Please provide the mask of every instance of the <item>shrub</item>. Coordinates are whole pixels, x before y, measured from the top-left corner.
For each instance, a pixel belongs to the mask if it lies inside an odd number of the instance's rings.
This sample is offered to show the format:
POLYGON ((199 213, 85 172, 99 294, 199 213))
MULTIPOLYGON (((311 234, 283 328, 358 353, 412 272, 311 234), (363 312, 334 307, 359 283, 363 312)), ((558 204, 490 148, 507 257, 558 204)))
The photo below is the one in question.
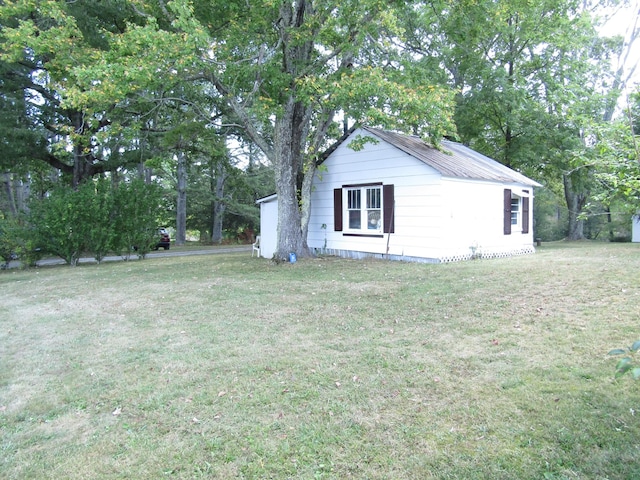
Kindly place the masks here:
POLYGON ((19 225, 16 218, 0 216, 0 256, 4 261, 4 265, 1 266, 5 268, 12 259, 16 256, 19 245, 18 231, 19 225))
POLYGON ((119 184, 114 191, 114 211, 113 222, 115 230, 115 237, 114 250, 120 254, 130 254, 135 250, 140 257, 144 257, 157 243, 158 216, 159 206, 162 199, 162 190, 157 184, 146 184, 140 180, 135 180, 131 182, 119 184))
POLYGON ((32 233, 34 242, 41 245, 48 252, 63 258, 69 265, 76 265, 81 253, 86 249, 86 231, 91 227, 85 223, 91 218, 85 211, 86 207, 84 201, 89 189, 85 186, 77 191, 66 188, 59 188, 55 190, 47 197, 30 203, 30 221, 33 228, 32 233))
POLYGON ((95 182, 88 182, 73 190, 66 188, 57 188, 46 198, 32 202, 29 218, 30 227, 27 231, 25 246, 41 246, 43 250, 62 258, 70 265, 76 265, 82 254, 91 253, 99 263, 109 251, 128 255, 135 249, 140 257, 144 257, 157 242, 157 220, 161 197, 160 187, 156 185, 149 185, 137 180, 129 183, 122 183, 114 188, 109 180, 102 179, 95 182))
POLYGON ((109 251, 113 251, 116 237, 116 232, 113 218, 115 214, 114 207, 114 196, 110 181, 105 179, 100 179, 92 186, 92 190, 88 190, 84 199, 87 203, 83 210, 87 216, 85 219, 86 225, 90 226, 86 232, 87 248, 91 253, 99 264, 109 251))

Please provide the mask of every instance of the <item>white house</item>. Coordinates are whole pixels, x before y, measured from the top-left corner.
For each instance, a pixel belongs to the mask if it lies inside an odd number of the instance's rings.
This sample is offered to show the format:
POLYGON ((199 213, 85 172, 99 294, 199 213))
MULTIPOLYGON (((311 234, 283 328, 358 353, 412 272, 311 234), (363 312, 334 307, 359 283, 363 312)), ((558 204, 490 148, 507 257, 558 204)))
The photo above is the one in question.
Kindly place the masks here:
MULTIPOLYGON (((541 184, 459 143, 443 140, 440 149, 432 147, 417 137, 364 127, 356 130, 330 150, 314 180, 307 243, 314 252, 353 258, 373 257, 437 263, 475 258, 487 258, 534 253, 532 225, 533 189, 541 184), (371 137, 361 150, 348 147, 353 139, 371 137)), ((260 231, 263 239, 275 234, 275 227, 260 231)), ((263 256, 270 257, 274 251, 265 251, 263 256)))

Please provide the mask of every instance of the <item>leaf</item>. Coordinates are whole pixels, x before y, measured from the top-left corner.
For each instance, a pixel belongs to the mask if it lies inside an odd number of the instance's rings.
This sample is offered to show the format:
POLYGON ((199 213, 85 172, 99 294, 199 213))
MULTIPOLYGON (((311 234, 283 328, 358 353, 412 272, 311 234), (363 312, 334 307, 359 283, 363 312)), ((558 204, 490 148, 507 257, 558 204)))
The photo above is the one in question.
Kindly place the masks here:
POLYGON ((616 355, 625 354, 626 352, 626 350, 622 349, 614 349, 610 351, 609 350, 608 355, 616 355))
POLYGON ((629 357, 624 357, 617 363, 616 368, 616 377, 619 377, 623 375, 632 368, 632 359, 629 357))
POLYGON ((640 367, 636 367, 631 370, 632 375, 634 380, 636 380, 640 379, 640 367))
POLYGON ((640 340, 636 340, 630 348, 630 350, 634 352, 639 350, 640 348, 640 340))

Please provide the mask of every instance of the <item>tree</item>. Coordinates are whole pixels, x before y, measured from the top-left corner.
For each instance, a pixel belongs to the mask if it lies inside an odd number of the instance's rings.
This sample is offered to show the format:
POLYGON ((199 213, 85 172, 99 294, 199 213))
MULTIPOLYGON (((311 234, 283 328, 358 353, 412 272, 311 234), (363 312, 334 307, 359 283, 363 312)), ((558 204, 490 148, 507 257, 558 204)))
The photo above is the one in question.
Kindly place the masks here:
POLYGON ((610 122, 593 132, 594 140, 594 149, 598 163, 598 170, 595 174, 600 189, 594 199, 609 208, 614 204, 627 215, 640 213, 640 146, 639 135, 636 129, 637 114, 640 110, 640 93, 636 93, 630 97, 633 104, 629 106, 627 118, 623 118, 610 122))
MULTIPOLYGON (((114 170, 122 166, 119 162, 128 158, 121 153, 136 147, 126 140, 124 130, 131 118, 126 112, 126 104, 115 102, 101 103, 84 101, 82 81, 74 75, 75 65, 92 62, 99 51, 107 46, 106 33, 119 31, 131 18, 131 9, 121 0, 74 2, 62 2, 51 0, 32 2, 18 0, 4 3, 0 11, 0 22, 3 28, 0 32, 1 58, 5 81, 2 85, 3 95, 13 103, 22 106, 10 118, 19 119, 22 114, 26 118, 19 133, 33 137, 32 148, 25 149, 13 158, 20 162, 35 159, 46 163, 69 177, 73 186, 100 173, 114 170), (69 92, 75 89, 77 94, 74 102, 70 102, 69 92)), ((14 149, 20 143, 9 139, 14 149)))
POLYGON ((394 12, 407 2, 313 0, 281 1, 262 0, 248 4, 243 0, 218 3, 199 1, 174 0, 168 3, 137 5, 141 25, 113 37, 110 51, 99 60, 78 67, 78 76, 92 79, 90 95, 106 96, 121 83, 111 72, 128 72, 143 81, 150 72, 167 71, 168 75, 207 81, 216 90, 211 92, 211 102, 223 99, 238 123, 274 166, 276 188, 279 198, 277 256, 284 258, 290 252, 306 255, 305 235, 312 177, 319 154, 327 144, 328 132, 338 132, 334 118, 340 110, 354 120, 411 131, 436 139, 452 129, 450 91, 434 85, 419 83, 407 76, 399 63, 390 62, 384 55, 368 55, 366 50, 374 48, 386 34, 388 38, 399 37, 403 30, 396 25, 394 12), (153 62, 149 57, 151 47, 154 52, 153 62), (110 71, 104 70, 108 60, 110 71))
MULTIPOLYGON (((194 179, 189 186, 190 207, 187 227, 201 231, 201 240, 218 244, 222 242, 226 230, 230 236, 246 228, 253 230, 257 225, 257 206, 255 205, 256 195, 249 185, 250 180, 253 175, 253 167, 249 166, 244 170, 240 169, 225 141, 223 136, 217 144, 209 143, 209 153, 202 152, 202 159, 191 166, 190 177, 194 179)), ((265 188, 273 192, 272 175, 262 178, 263 184, 260 190, 265 188)))
POLYGON ((616 99, 619 92, 606 86, 614 83, 609 61, 617 42, 600 39, 594 27, 594 20, 585 9, 586 2, 547 0, 533 3, 527 0, 465 1, 453 3, 433 0, 425 3, 419 15, 412 15, 409 45, 427 69, 441 67, 446 74, 442 79, 459 90, 455 115, 457 130, 462 141, 509 166, 551 183, 561 178, 569 213, 569 238, 581 238, 583 234, 580 214, 588 201, 593 182, 591 145, 583 133, 596 122, 602 122, 604 113, 616 99), (431 21, 434 11, 437 22, 431 21))

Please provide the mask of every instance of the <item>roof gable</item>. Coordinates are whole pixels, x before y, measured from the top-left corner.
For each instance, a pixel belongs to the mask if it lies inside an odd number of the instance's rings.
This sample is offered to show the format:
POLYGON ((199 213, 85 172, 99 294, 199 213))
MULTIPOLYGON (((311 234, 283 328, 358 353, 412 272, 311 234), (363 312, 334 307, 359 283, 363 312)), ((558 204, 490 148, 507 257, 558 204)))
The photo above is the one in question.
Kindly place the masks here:
POLYGON ((534 186, 541 186, 539 183, 494 160, 459 143, 447 140, 442 141, 443 151, 428 144, 418 137, 367 127, 361 127, 367 132, 428 165, 444 176, 448 177, 487 180, 508 183, 514 182, 534 186))
POLYGON ((273 201, 277 199, 277 194, 271 194, 271 195, 257 199, 255 202, 256 204, 260 204, 273 201))

